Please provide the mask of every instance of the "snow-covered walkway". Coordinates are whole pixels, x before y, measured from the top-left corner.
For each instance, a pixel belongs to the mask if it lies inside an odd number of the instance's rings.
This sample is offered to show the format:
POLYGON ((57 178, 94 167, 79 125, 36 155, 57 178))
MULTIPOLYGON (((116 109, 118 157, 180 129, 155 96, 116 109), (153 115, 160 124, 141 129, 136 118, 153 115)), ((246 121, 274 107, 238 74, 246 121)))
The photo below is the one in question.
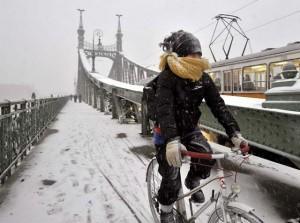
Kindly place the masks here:
MULTIPOLYGON (((0 223, 112 223, 119 222, 132 223, 139 222, 144 223, 153 222, 149 208, 145 181, 146 165, 149 160, 147 156, 150 152, 151 141, 139 135, 141 125, 133 124, 119 124, 116 120, 112 120, 110 115, 105 115, 85 104, 69 102, 57 117, 57 121, 53 123, 47 131, 48 136, 35 147, 10 179, 0 189, 0 223)), ((281 223, 289 218, 298 216, 295 212, 295 205, 300 201, 299 188, 291 184, 292 179, 299 179, 300 175, 294 171, 290 171, 292 178, 286 182, 273 177, 267 174, 262 175, 263 169, 275 167, 260 159, 256 159, 266 165, 259 165, 257 171, 245 171, 237 175, 243 192, 239 195, 240 201, 256 208, 256 213, 263 218, 266 223, 281 223)), ((212 189, 217 189, 216 184, 203 188, 205 194, 209 196, 212 189)), ((204 213, 197 222, 204 223, 207 217, 204 213)), ((186 175, 189 165, 184 165, 181 172, 186 175)), ((281 171, 279 167, 272 172, 281 171)))
POLYGON ((139 156, 131 151, 150 144, 149 140, 144 139, 137 134, 140 130, 140 125, 132 124, 119 124, 109 116, 100 113, 86 104, 69 102, 58 116, 58 120, 48 130, 49 136, 36 146, 14 175, 0 190, 0 223, 91 223, 114 222, 153 222, 148 206, 145 178, 146 166, 147 162, 143 156, 139 156))

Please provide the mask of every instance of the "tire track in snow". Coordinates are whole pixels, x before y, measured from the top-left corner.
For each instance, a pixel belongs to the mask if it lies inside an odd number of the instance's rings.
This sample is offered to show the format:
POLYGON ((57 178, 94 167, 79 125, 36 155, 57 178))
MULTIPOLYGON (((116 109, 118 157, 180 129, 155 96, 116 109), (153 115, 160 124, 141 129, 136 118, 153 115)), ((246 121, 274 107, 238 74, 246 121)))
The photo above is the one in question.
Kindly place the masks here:
MULTIPOLYGON (((103 176, 118 196, 124 203, 133 215, 137 222, 142 223, 141 219, 139 218, 134 210, 124 197, 121 194, 104 172, 95 161, 91 153, 90 146, 88 146, 88 150, 90 158, 98 170, 103 176)), ((87 134, 87 138, 89 139, 89 137, 87 134)), ((89 143, 89 140, 88 141, 89 143)))
MULTIPOLYGON (((137 148, 126 138, 121 139, 125 142, 124 143, 129 147, 127 148, 137 148)), ((137 154, 131 151, 133 155, 134 154, 138 159, 139 160, 140 160, 143 165, 146 166, 147 166, 147 165, 141 157, 137 154)))
MULTIPOLYGON (((99 153, 101 153, 101 156, 106 157, 105 151, 103 150, 100 151, 99 147, 100 148, 104 147, 103 146, 101 143, 96 140, 96 142, 94 141, 98 146, 95 147, 99 149, 97 149, 95 150, 99 153)), ((110 146, 108 147, 111 148, 115 146, 115 143, 111 140, 114 140, 110 137, 106 138, 106 144, 107 142, 110 146)), ((135 207, 136 210, 139 214, 141 216, 145 219, 150 219, 145 216, 144 209, 143 211, 135 207)), ((113 153, 115 153, 115 155, 119 155, 121 153, 114 150, 110 151, 113 153)), ((130 192, 131 196, 136 199, 137 198, 135 193, 136 191, 133 193, 130 192)), ((128 174, 126 174, 126 177, 127 181, 125 182, 132 182, 132 179, 127 178, 128 174)), ((136 184, 139 185, 140 188, 142 188, 142 186, 139 181, 135 180, 136 184)), ((128 171, 130 171, 130 173, 134 173, 133 172, 131 168, 131 165, 130 165, 126 167, 129 167, 128 171)), ((95 140, 97 137, 92 133, 94 132, 89 132, 89 135, 93 135, 93 136, 95 140)), ((120 166, 119 168, 124 170, 124 166, 120 166)), ((135 202, 139 202, 139 200, 138 198, 135 202)), ((127 153, 126 151, 121 150, 122 152, 126 152, 127 153)), ((139 204, 137 203, 135 203, 135 204, 139 206, 139 204)), ((125 143, 127 147, 128 147, 128 144, 125 143)), ((105 172, 103 169, 102 170, 102 172, 105 172)), ((124 142, 122 139, 121 142, 124 142)), ((141 206, 143 204, 141 203, 140 203, 141 206)), ((122 187, 122 183, 120 183, 121 185, 122 187)), ((107 158, 104 159, 108 160, 107 158)), ((132 154, 131 151, 130 154, 132 154)), ((115 185, 114 185, 115 187, 117 186, 115 185)), ((129 192, 128 190, 127 193, 129 192)), ((111 166, 110 168, 112 168, 111 166)), ((129 201, 128 202, 129 204, 129 201)))
MULTIPOLYGON (((147 165, 143 160, 143 159, 133 152, 129 150, 130 151, 126 150, 126 152, 122 147, 122 149, 119 147, 110 151, 110 153, 114 153, 117 157, 118 156, 121 154, 116 149, 121 149, 119 150, 121 151, 127 153, 125 154, 131 153, 129 154, 134 154, 143 165, 145 168, 147 165)), ((101 143, 97 140, 98 138, 95 134, 95 132, 89 131, 89 136, 94 136, 91 138, 95 139, 93 141, 99 146, 95 147, 99 149, 95 150, 100 153, 102 158, 103 156, 107 157, 105 154, 106 151, 104 150, 100 151, 100 147, 101 149, 103 147, 102 143, 101 143)), ((115 139, 111 137, 106 137, 106 142, 109 146, 110 144, 109 148, 112 148, 116 146, 115 139)), ((124 143, 126 146, 126 148, 135 147, 127 138, 126 140, 128 141, 124 141, 125 138, 120 139, 116 141, 124 143), (130 143, 131 145, 128 144, 130 143)), ((132 174, 134 173, 131 167, 131 165, 128 165, 129 169, 128 169, 132 174)), ((139 186, 140 188, 144 187, 140 184, 140 182, 136 180, 136 182, 139 186)), ((126 173, 126 177, 127 181, 125 182, 131 182, 131 179, 128 178, 126 173)), ((120 162, 119 164, 119 169, 124 169, 124 166, 120 165, 120 162)), ((141 216, 142 214, 145 218, 144 214, 141 213, 141 216)), ((112 168, 109 163, 110 168, 112 168)), ((110 123, 106 123, 104 124, 108 124, 110 123)))
MULTIPOLYGON (((114 186, 124 197, 124 198, 143 222, 152 222, 152 217, 149 209, 149 205, 145 203, 147 194, 143 192, 145 185, 142 185, 140 180, 138 180, 136 176, 140 176, 141 172, 136 170, 136 168, 133 169, 132 162, 143 163, 140 167, 144 169, 146 166, 145 161, 139 157, 139 161, 132 157, 133 152, 128 149, 132 146, 128 144, 134 145, 129 141, 128 143, 122 140, 115 140, 113 136, 119 132, 119 127, 117 131, 111 120, 112 119, 101 120, 101 125, 108 126, 106 129, 101 128, 97 131, 93 131, 94 127, 87 126, 87 131, 85 132, 88 136, 90 144, 90 148, 92 156, 101 169, 104 174, 116 170, 122 170, 121 174, 118 172, 114 173, 116 177, 122 178, 123 180, 115 182, 115 178, 112 178, 109 174, 107 175, 114 186), (124 158, 125 163, 117 162, 114 160, 119 160, 124 158), (127 186, 134 187, 132 190, 128 190, 127 186), (110 155, 106 154, 110 152, 110 155)), ((92 123, 97 125, 100 123, 94 122, 92 123)), ((126 132, 129 129, 125 128, 126 132)))
MULTIPOLYGON (((149 205, 145 206, 141 204, 143 203, 139 203, 139 198, 138 201, 131 201, 133 202, 138 206, 139 204, 143 206, 141 207, 145 207, 147 208, 143 210, 136 208, 135 206, 136 211, 140 214, 140 216, 144 217, 144 219, 150 219, 145 216, 145 211, 150 211, 147 209, 149 205)), ((139 181, 135 178, 133 179, 129 179, 126 173, 127 182, 132 182, 132 180, 134 180, 136 184, 136 186, 138 185, 141 189, 143 188, 139 181)), ((110 137, 105 141, 111 146, 108 148, 111 148, 116 145, 115 144, 113 140, 115 139, 111 137, 110 137)), ((134 173, 132 169, 132 166, 129 164, 130 165, 126 165, 127 170, 134 175, 134 173)), ((132 151, 125 150, 120 147, 117 148, 121 150, 120 151, 127 153, 134 154, 132 151)), ((136 191, 127 191, 131 194, 132 198, 138 198, 134 195, 136 195, 136 191)), ((126 145, 126 149, 127 148, 131 147, 126 143, 125 143, 123 139, 117 142, 122 143, 120 142, 124 143, 126 145)), ((114 150, 112 151, 117 155, 121 154, 115 150, 114 150)), ((126 167, 124 166, 120 166, 121 169, 123 169, 126 167)), ((98 141, 97 143, 99 145, 100 145, 98 141)), ((98 147, 96 148, 102 148, 100 147, 102 146, 98 147)), ((104 152, 103 155, 105 156, 104 152)), ((139 190, 138 188, 137 190, 139 190)), ((98 151, 99 153, 99 150, 98 151)))

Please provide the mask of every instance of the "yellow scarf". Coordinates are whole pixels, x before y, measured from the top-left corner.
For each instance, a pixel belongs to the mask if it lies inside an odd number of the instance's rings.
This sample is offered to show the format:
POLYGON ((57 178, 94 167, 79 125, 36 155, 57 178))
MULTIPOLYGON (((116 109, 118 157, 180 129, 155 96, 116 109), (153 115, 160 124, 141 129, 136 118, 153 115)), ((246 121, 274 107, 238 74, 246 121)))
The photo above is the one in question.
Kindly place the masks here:
POLYGON ((203 71, 210 68, 210 65, 207 59, 203 58, 180 57, 178 57, 176 53, 172 52, 174 53, 164 53, 160 58, 159 70, 164 70, 167 64, 168 64, 172 72, 178 76, 184 79, 189 79, 193 81, 197 81, 202 77, 203 71))

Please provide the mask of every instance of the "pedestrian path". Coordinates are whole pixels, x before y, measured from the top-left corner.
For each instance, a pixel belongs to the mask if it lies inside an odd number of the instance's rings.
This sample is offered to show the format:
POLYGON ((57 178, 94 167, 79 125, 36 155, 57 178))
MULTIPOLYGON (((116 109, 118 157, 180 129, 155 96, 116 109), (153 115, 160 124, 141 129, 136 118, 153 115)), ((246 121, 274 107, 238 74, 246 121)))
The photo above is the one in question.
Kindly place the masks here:
MULTIPOLYGON (((140 136, 140 124, 119 124, 117 120, 111 119, 111 115, 106 115, 83 103, 69 102, 62 110, 55 121, 46 132, 47 136, 33 149, 10 179, 0 189, 0 223, 115 223, 153 222, 148 203, 145 178, 147 164, 153 152, 151 140, 140 136)), ((256 213, 263 218, 266 222, 281 223, 292 217, 299 217, 295 212, 295 205, 299 200, 299 187, 293 186, 292 182, 299 182, 300 174, 293 169, 288 175, 285 167, 256 158, 256 165, 249 165, 247 169, 239 173, 237 178, 242 189, 238 200, 256 208, 256 213), (277 176, 285 176, 285 180, 279 180, 277 176), (266 173, 274 173, 275 177, 266 173)), ((211 194, 212 189, 216 189, 216 185, 212 184, 202 189, 207 197, 211 194)), ((181 172, 183 180, 188 170, 188 165, 184 165, 181 172)), ((207 218, 205 213, 197 223, 204 223, 207 218)), ((216 174, 213 169, 212 175, 216 174)))
POLYGON ((137 152, 142 151, 148 151, 151 141, 139 136, 140 125, 134 124, 119 124, 108 115, 105 115, 85 104, 69 102, 63 109, 47 132, 49 135, 38 145, 32 151, 13 176, 5 185, 0 188, 0 223, 84 223, 121 222, 153 222, 148 206, 145 177, 147 159, 137 152))

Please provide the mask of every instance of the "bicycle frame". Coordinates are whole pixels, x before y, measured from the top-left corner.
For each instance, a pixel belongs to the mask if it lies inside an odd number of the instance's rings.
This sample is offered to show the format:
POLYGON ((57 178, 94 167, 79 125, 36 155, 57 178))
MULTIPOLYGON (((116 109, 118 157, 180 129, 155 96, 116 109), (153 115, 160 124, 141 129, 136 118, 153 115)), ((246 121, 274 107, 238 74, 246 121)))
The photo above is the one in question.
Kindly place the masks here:
MULTIPOLYGON (((205 211, 214 204, 216 205, 209 215, 208 222, 213 223, 220 222, 233 223, 242 222, 243 219, 252 223, 263 223, 263 220, 254 213, 255 209, 243 203, 236 201, 237 198, 240 191, 239 185, 234 182, 231 186, 231 192, 227 192, 226 187, 225 178, 232 176, 234 174, 225 175, 220 159, 223 159, 229 156, 234 158, 236 155, 243 154, 244 160, 239 164, 241 165, 247 157, 243 151, 237 150, 219 153, 214 153, 210 154, 193 152, 184 150, 186 151, 182 151, 182 156, 188 156, 192 158, 207 159, 215 159, 216 161, 217 173, 215 177, 207 181, 203 184, 184 194, 182 185, 176 202, 175 203, 176 207, 174 215, 178 222, 185 222, 194 223, 197 218, 205 211), (219 181, 219 189, 217 193, 212 190, 212 194, 209 200, 205 203, 193 213, 193 207, 189 198, 191 213, 191 215, 188 219, 186 208, 185 198, 195 193, 215 180, 219 181)), ((155 179, 155 173, 159 175, 158 168, 154 173, 154 166, 159 165, 154 157, 150 162, 148 166, 146 178, 149 202, 151 208, 151 212, 156 223, 160 223, 159 210, 159 203, 157 199, 158 188, 154 184, 159 178, 155 179)))
POLYGON ((217 172, 217 176, 204 184, 197 187, 187 193, 183 194, 182 187, 181 189, 177 200, 176 203, 177 208, 180 214, 184 217, 187 222, 193 222, 207 209, 213 204, 219 201, 223 216, 224 216, 224 222, 227 223, 231 222, 231 221, 227 219, 225 207, 225 203, 228 199, 228 197, 226 193, 226 186, 224 172, 221 163, 220 159, 222 159, 227 155, 225 154, 215 154, 216 156, 210 158, 216 159, 217 172), (214 192, 213 190, 212 195, 210 199, 206 202, 194 213, 193 214, 191 203, 190 204, 191 212, 191 216, 188 220, 187 215, 186 208, 184 198, 190 196, 198 191, 203 187, 207 185, 213 181, 218 179, 219 181, 220 189, 218 192, 216 197, 214 192))

